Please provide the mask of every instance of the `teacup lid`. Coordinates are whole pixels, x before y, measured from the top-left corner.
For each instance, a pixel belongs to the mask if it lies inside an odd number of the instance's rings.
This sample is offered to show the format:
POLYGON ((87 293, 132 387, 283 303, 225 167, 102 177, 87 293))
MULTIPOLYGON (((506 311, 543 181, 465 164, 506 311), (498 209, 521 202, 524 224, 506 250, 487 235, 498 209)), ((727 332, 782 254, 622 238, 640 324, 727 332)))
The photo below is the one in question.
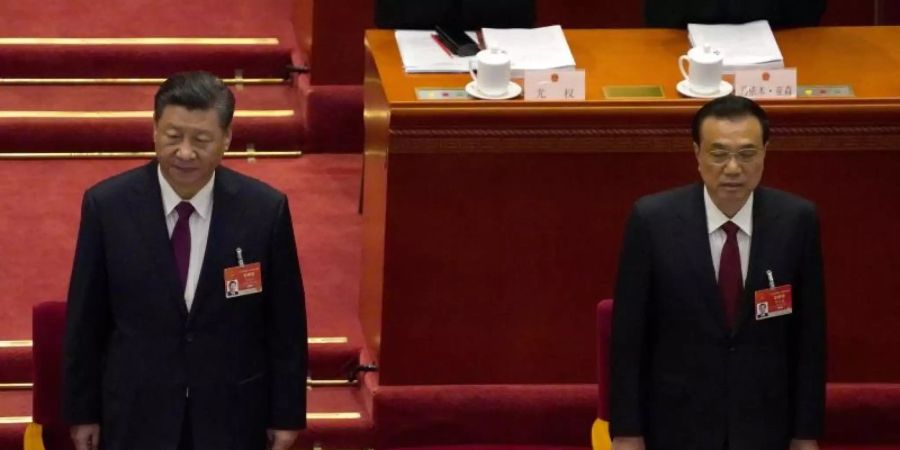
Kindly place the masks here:
POLYGON ((481 50, 476 56, 477 60, 481 63, 492 65, 500 65, 510 63, 510 56, 503 50, 496 48, 491 48, 489 49, 481 50))
POLYGON ((724 58, 718 49, 713 49, 709 43, 705 43, 701 46, 694 47, 688 51, 688 56, 691 61, 695 61, 702 64, 710 64, 719 62, 724 58))

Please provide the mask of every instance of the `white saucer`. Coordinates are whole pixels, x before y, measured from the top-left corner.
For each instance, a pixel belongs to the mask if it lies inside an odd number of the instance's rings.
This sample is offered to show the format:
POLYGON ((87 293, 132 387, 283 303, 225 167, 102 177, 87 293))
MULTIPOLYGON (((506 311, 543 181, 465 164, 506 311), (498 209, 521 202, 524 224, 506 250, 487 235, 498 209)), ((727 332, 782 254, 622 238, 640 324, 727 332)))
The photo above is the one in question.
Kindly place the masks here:
POLYGON ((485 94, 478 90, 475 81, 470 81, 465 87, 466 92, 473 97, 489 100, 502 100, 511 99, 519 96, 522 91, 522 87, 517 83, 510 81, 508 87, 507 92, 504 94, 495 96, 485 94))
POLYGON ((684 96, 696 98, 704 98, 708 99, 721 97, 730 94, 733 90, 733 86, 726 81, 722 80, 720 83, 718 92, 707 94, 699 94, 690 90, 689 87, 688 80, 684 79, 677 83, 676 90, 684 96))

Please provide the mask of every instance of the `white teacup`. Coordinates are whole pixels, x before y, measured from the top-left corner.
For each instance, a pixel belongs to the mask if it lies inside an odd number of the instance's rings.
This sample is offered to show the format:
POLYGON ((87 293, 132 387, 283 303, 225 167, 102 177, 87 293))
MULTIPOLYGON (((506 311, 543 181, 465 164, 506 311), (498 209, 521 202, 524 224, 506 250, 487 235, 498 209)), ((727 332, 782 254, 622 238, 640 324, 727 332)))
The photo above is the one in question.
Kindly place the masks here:
POLYGON ((509 84, 511 80, 511 63, 510 58, 505 51, 498 49, 488 49, 478 52, 470 62, 470 75, 475 82, 478 91, 487 96, 502 96, 507 94, 509 84), (477 77, 475 72, 477 69, 477 77))
POLYGON ((701 47, 695 47, 689 50, 687 55, 681 55, 678 60, 679 68, 684 77, 688 83, 688 88, 695 93, 703 95, 714 94, 719 91, 723 70, 723 57, 720 51, 711 48, 709 44, 705 44, 701 47), (689 64, 689 69, 685 70, 684 63, 686 60, 689 64))

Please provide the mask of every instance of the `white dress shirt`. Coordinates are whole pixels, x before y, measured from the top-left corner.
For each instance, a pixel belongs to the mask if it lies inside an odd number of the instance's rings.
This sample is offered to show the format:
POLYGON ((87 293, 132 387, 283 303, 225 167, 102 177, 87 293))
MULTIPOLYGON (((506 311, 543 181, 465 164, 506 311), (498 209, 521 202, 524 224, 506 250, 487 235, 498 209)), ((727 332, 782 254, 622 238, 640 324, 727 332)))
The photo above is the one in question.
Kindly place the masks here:
POLYGON ((170 239, 178 218, 178 214, 175 210, 176 206, 183 200, 190 202, 195 210, 189 220, 191 243, 189 262, 184 298, 189 312, 192 305, 206 249, 213 205, 213 197, 212 193, 215 179, 215 172, 205 186, 190 199, 182 199, 163 176, 158 165, 158 177, 162 195, 163 206, 168 232, 170 239))
POLYGON ((713 202, 706 188, 704 186, 704 197, 711 253, 717 281, 718 279, 721 255, 727 236, 721 226, 730 220, 739 227, 737 238, 741 262, 742 280, 746 283, 752 232, 752 215, 754 196, 752 192, 744 206, 731 218, 727 217, 713 202))

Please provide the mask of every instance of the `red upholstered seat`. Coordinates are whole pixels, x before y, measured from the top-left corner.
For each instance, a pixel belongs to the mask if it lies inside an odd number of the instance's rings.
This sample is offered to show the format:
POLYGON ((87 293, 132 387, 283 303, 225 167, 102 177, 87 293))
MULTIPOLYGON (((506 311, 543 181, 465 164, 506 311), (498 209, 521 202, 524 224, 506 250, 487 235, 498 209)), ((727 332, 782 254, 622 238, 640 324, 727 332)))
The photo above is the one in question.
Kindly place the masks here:
POLYGON ((44 448, 48 450, 64 450, 75 449, 69 437, 68 425, 63 422, 60 409, 61 405, 61 364, 65 326, 66 303, 62 302, 45 302, 33 306, 33 352, 34 376, 33 399, 33 421, 42 426, 44 448))
POLYGON ((376 449, 407 448, 539 448, 543 450, 561 448, 588 448, 590 427, 593 418, 596 392, 593 385, 585 384, 566 385, 433 385, 411 386, 376 386, 373 396, 373 416, 376 427, 376 449))
POLYGON ((900 384, 864 383, 829 383, 827 387, 826 408, 826 435, 825 440, 826 448, 842 449, 859 448, 881 448, 900 449, 900 384))

